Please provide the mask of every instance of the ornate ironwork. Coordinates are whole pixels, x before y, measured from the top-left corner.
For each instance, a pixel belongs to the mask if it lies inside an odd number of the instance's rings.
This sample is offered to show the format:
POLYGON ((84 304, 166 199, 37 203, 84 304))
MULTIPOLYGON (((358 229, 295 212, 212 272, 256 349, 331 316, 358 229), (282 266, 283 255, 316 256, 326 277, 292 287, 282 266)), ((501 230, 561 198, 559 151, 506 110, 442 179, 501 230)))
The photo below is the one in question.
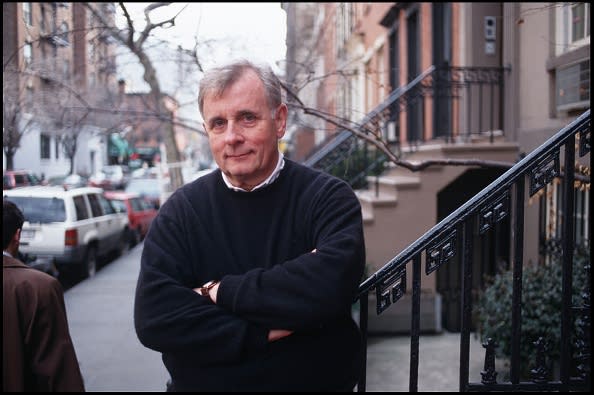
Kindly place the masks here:
POLYGON ((480 381, 484 384, 495 384, 496 382, 497 373, 495 370, 495 348, 499 345, 496 341, 491 338, 489 338, 481 345, 486 349, 484 365, 484 369, 481 373, 482 380, 480 381))
POLYGON ((400 299, 406 293, 406 269, 402 269, 396 271, 378 283, 376 290, 377 308, 376 308, 378 316, 384 311, 393 303, 400 299))
POLYGON ((510 195, 509 190, 506 190, 503 195, 497 198, 494 203, 486 202, 485 207, 481 208, 479 215, 479 234, 483 234, 493 227, 497 223, 509 215, 510 203, 510 195))
MULTIPOLYGON (((364 280, 359 287, 359 295, 364 302, 371 290, 376 289, 378 315, 402 297, 406 290, 406 267, 412 260, 415 270, 412 283, 413 307, 419 303, 420 283, 416 278, 420 256, 425 252, 426 274, 431 274, 464 249, 463 239, 473 240, 476 223, 484 232, 504 217, 520 224, 513 237, 520 242, 514 244, 514 265, 520 272, 525 265, 522 259, 525 233, 522 208, 526 203, 524 193, 525 181, 530 181, 529 190, 531 196, 560 174, 560 150, 564 147, 566 155, 576 154, 577 148, 572 137, 580 134, 580 145, 590 138, 586 133, 590 123, 590 110, 587 110, 568 126, 551 137, 548 141, 523 158, 501 177, 490 184, 400 252, 375 273, 364 280), (476 221, 477 212, 481 214, 481 221, 476 221)), ((581 307, 562 306, 564 316, 572 316, 577 320, 570 323, 576 330, 571 335, 573 347, 564 346, 559 349, 562 361, 567 361, 571 366, 561 365, 560 380, 551 380, 549 355, 542 337, 535 344, 536 365, 528 371, 518 344, 512 343, 510 379, 497 383, 494 362, 494 344, 490 350, 488 341, 482 380, 478 383, 469 381, 469 339, 472 321, 469 313, 473 303, 470 292, 464 292, 461 302, 462 310, 459 383, 461 391, 590 391, 591 362, 590 339, 590 291, 588 282, 582 295, 583 302, 581 307), (523 373, 527 373, 532 377, 527 380, 523 373), (572 307, 574 314, 566 314, 572 307)), ((419 314, 413 314, 411 320, 410 389, 414 392, 419 377, 418 364, 419 314)), ((466 250, 460 261, 465 277, 475 263, 473 251, 466 250)), ((572 211, 563 212, 563 220, 567 222, 562 237, 568 234, 567 239, 573 239, 574 217, 572 211)), ((521 306, 522 286, 523 282, 521 276, 514 277, 513 290, 516 306, 521 306)), ((516 328, 519 335, 523 317, 519 314, 512 316, 512 334, 516 328)), ((471 281, 464 281, 461 288, 465 291, 471 281)), ((574 187, 569 183, 562 183, 561 188, 574 187)), ((570 247, 560 243, 561 252, 570 247)), ((571 290, 572 281, 562 278, 563 283, 569 282, 571 290)), ((362 330, 366 337, 367 328, 364 324, 362 330)), ((589 151, 589 140, 585 147, 589 151)), ((551 342, 551 347, 557 347, 555 343, 551 342)), ((587 278, 589 279, 589 261, 587 278)), ((361 369, 365 372, 366 364, 361 369)))
POLYGON ((532 381, 538 384, 546 383, 548 381, 549 369, 546 362, 546 355, 547 347, 544 338, 540 337, 533 343, 536 347, 536 366, 531 371, 532 381))
POLYGON ((591 151, 591 123, 589 120, 583 129, 579 131, 579 153, 580 157, 585 155, 591 151))
POLYGON ((529 186, 530 196, 532 196, 549 183, 556 177, 560 175, 560 165, 559 152, 557 151, 543 158, 530 172, 530 184, 529 186))
POLYGON ((591 368, 590 364, 591 358, 591 309, 590 298, 591 294, 589 281, 590 277, 590 265, 589 263, 585 266, 586 276, 586 288, 582 294, 582 306, 574 308, 578 316, 576 324, 577 330, 577 336, 576 345, 577 351, 576 356, 577 368, 580 378, 589 383, 591 378, 591 368))
POLYGON ((426 251, 426 266, 425 271, 427 275, 434 271, 447 262, 456 254, 456 240, 457 234, 455 230, 446 236, 429 245, 426 251))

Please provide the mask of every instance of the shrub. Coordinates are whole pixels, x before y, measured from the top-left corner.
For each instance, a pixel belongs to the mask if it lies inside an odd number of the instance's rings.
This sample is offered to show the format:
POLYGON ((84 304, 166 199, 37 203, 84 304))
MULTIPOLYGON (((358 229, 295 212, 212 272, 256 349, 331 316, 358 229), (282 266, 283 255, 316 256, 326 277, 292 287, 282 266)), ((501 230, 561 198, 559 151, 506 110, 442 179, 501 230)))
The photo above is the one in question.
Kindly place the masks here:
MULTIPOLYGON (((522 361, 530 361, 522 367, 522 375, 526 378, 530 368, 534 367, 537 349, 533 343, 541 336, 545 341, 548 361, 559 361, 561 330, 562 294, 562 266, 560 257, 556 257, 545 263, 525 265, 522 277, 522 295, 520 356, 522 361)), ((509 269, 496 274, 491 282, 479 296, 475 312, 478 329, 482 341, 491 338, 497 342, 496 355, 501 358, 509 358, 511 354, 511 325, 513 277, 513 269, 509 269)), ((581 296, 589 276, 584 269, 590 262, 588 247, 577 249, 574 256, 573 279, 573 306, 583 306, 581 296)), ((577 329, 574 324, 574 336, 577 329)))

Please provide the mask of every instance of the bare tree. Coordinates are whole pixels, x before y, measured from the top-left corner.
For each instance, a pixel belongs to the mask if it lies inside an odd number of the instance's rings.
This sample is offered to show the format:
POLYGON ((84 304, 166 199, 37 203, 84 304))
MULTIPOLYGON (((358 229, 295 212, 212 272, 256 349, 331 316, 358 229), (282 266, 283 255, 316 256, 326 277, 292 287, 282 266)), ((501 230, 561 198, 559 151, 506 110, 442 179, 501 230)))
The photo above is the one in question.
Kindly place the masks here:
POLYGON ((31 107, 30 99, 23 94, 23 89, 19 89, 19 85, 22 81, 15 72, 5 70, 3 73, 3 149, 6 156, 6 166, 8 170, 14 169, 14 156, 20 147, 23 136, 31 130, 33 125, 33 117, 27 114, 26 109, 31 107))
MULTIPOLYGON (((142 31, 137 31, 133 20, 124 3, 118 3, 126 20, 126 28, 121 30, 109 22, 91 6, 87 6, 88 10, 100 20, 105 30, 117 41, 129 49, 138 59, 144 69, 143 78, 150 88, 148 105, 151 112, 162 121, 165 128, 164 140, 168 162, 180 162, 181 158, 175 139, 172 114, 166 107, 164 100, 165 95, 161 88, 154 65, 144 48, 148 38, 153 30, 160 28, 166 28, 174 25, 176 16, 157 22, 152 22, 152 12, 171 3, 153 3, 146 7, 144 11, 146 25, 142 31)), ((181 169, 174 166, 170 171, 172 189, 176 189, 183 184, 181 169)))

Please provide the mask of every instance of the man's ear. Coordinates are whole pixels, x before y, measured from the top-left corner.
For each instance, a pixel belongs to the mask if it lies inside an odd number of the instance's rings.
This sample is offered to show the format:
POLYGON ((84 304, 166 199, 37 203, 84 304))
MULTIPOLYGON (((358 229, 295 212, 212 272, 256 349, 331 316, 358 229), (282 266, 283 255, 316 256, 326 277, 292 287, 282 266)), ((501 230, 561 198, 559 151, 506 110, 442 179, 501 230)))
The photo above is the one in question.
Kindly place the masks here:
POLYGON ((288 113, 288 107, 283 102, 277 109, 275 119, 276 134, 279 139, 283 137, 286 131, 286 125, 288 113))

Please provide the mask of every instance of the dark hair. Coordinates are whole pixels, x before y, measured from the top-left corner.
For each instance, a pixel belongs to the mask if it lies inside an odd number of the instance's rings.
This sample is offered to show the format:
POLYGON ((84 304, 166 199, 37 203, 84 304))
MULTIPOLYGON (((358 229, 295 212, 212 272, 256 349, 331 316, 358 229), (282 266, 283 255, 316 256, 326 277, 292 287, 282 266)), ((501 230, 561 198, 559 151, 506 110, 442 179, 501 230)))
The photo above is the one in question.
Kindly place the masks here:
POLYGON ((198 101, 200 113, 203 114, 203 108, 205 96, 210 93, 214 93, 216 97, 222 95, 226 89, 234 83, 248 70, 254 71, 262 82, 267 96, 267 100, 270 110, 275 110, 282 102, 282 93, 280 81, 268 65, 258 65, 247 60, 240 60, 230 64, 207 71, 199 83, 199 92, 198 101))
POLYGON ((24 217, 20 209, 12 202, 5 199, 3 201, 3 250, 9 246, 10 242, 18 229, 21 229, 24 222, 24 217))

